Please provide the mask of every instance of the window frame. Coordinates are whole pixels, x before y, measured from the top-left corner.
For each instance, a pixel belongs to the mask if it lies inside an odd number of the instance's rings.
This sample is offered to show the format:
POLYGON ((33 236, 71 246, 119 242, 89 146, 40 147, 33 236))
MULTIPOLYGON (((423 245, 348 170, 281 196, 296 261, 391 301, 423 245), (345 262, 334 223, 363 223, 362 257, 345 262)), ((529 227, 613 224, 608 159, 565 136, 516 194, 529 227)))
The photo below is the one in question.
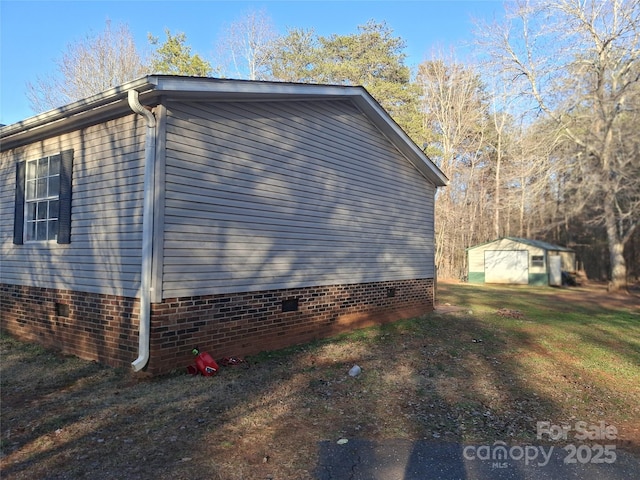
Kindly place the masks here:
MULTIPOLYGON (((34 159, 17 161, 16 166, 15 200, 14 207, 14 234, 13 243, 17 245, 30 244, 47 244, 51 243, 66 244, 71 243, 71 211, 72 189, 73 149, 68 149, 55 154, 42 156, 34 159), (60 156, 58 198, 57 239, 27 239, 27 228, 29 224, 28 212, 29 204, 51 200, 54 196, 40 197, 27 199, 27 167, 29 162, 38 162, 47 157, 47 169, 50 164, 50 157, 60 156)), ((49 204, 47 204, 47 217, 49 217, 49 204)), ((36 205, 36 217, 34 221, 38 222, 36 205)), ((33 179, 43 178, 36 175, 33 179)), ((47 194, 49 185, 47 180, 47 194)), ((52 176, 46 175, 47 179, 52 176)))
POLYGON ((23 233, 24 243, 36 243, 57 242, 60 195, 61 153, 56 154, 25 161, 25 180, 24 219, 23 233), (57 191, 53 195, 49 190, 51 186, 51 180, 57 176, 57 191), (58 164, 57 173, 51 174, 51 165, 54 158, 58 164), (42 175, 41 164, 44 159, 47 163, 46 175, 42 175), (45 229, 45 238, 38 238, 39 230, 43 224, 45 229), (41 181, 45 186, 45 195, 39 195, 41 181), (51 202, 57 202, 56 213, 52 215, 51 202), (46 203, 46 213, 41 218, 40 209, 46 203), (31 206, 34 206, 34 216, 29 211, 31 206), (51 230, 51 224, 55 220, 55 227, 51 230), (33 224, 34 232, 33 237, 30 233, 33 224), (35 172, 33 176, 29 175, 31 171, 35 172), (30 165, 35 165, 31 169, 30 165), (29 188, 31 183, 33 187, 29 188))
POLYGON ((531 267, 533 267, 544 268, 545 264, 545 256, 543 255, 532 255, 531 258, 531 267))

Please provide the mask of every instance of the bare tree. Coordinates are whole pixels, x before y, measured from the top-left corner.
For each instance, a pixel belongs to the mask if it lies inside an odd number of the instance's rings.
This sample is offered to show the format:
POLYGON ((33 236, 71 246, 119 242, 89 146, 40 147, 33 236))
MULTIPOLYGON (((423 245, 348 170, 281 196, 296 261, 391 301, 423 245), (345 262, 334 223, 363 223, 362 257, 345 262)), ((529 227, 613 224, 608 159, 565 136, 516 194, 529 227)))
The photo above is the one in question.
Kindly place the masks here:
POLYGON ((465 248, 476 242, 486 240, 486 232, 482 231, 487 222, 485 218, 490 182, 484 165, 488 119, 487 105, 482 82, 476 71, 455 61, 441 59, 426 61, 419 66, 416 82, 420 86, 425 136, 430 139, 427 152, 450 180, 449 186, 436 195, 436 263, 439 275, 445 278, 462 278, 466 271, 465 248))
POLYGON ((640 109, 631 100, 637 97, 640 80, 638 65, 640 58, 640 0, 554 0, 540 3, 519 2, 506 23, 482 28, 481 43, 512 81, 520 81, 523 89, 544 116, 558 127, 565 141, 572 145, 571 149, 564 147, 566 164, 571 167, 575 213, 587 208, 593 209, 592 221, 605 226, 611 266, 611 290, 626 288, 626 267, 623 250, 638 224, 640 213, 640 178, 636 143, 626 137, 630 125, 640 125, 640 109))
POLYGON ((84 40, 69 45, 66 51, 57 62, 57 73, 50 76, 37 78, 36 82, 27 84, 27 94, 32 110, 36 113, 59 107, 66 104, 101 92, 144 75, 146 71, 143 60, 136 47, 132 35, 126 25, 119 25, 112 30, 111 21, 107 21, 104 31, 94 36, 87 36, 84 40))
POLYGON ((223 37, 218 43, 218 48, 222 71, 226 72, 228 76, 252 80, 264 80, 269 78, 269 72, 270 58, 273 47, 278 37, 271 19, 264 10, 250 10, 242 17, 228 26, 223 37))
POLYGON ((555 232, 555 241, 560 240, 557 231, 560 223, 566 224, 565 212, 564 208, 567 197, 565 186, 567 175, 564 164, 558 157, 558 144, 560 140, 560 134, 550 123, 530 125, 525 119, 520 119, 510 150, 509 160, 505 167, 505 178, 508 186, 505 201, 516 210, 516 214, 509 220, 520 237, 536 236, 550 239, 550 232, 555 232))
POLYGON ((515 149, 523 144, 519 142, 522 131, 517 129, 516 121, 518 118, 513 105, 515 98, 508 83, 495 81, 496 77, 484 75, 494 81, 487 85, 488 96, 491 106, 489 115, 490 127, 487 142, 489 149, 487 155, 489 160, 488 165, 493 174, 492 215, 493 237, 497 238, 509 234, 512 209, 515 199, 512 194, 515 185, 526 186, 525 184, 519 183, 512 177, 518 177, 523 173, 519 169, 520 165, 516 158, 515 149))

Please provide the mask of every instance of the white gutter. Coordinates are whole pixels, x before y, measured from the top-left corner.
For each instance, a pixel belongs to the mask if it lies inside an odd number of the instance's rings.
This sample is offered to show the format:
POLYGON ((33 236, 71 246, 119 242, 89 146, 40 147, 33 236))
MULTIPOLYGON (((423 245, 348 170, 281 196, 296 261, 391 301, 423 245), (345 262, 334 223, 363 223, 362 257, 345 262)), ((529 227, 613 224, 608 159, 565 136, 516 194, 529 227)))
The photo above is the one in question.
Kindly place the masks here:
POLYGON ((141 279, 140 289, 139 342, 139 357, 132 363, 133 371, 139 371, 145 367, 149 359, 150 319, 151 297, 153 225, 154 213, 154 184, 155 168, 156 134, 155 130, 156 120, 154 115, 140 103, 137 90, 131 89, 128 93, 128 102, 131 109, 136 113, 145 117, 146 123, 145 156, 143 212, 141 279))

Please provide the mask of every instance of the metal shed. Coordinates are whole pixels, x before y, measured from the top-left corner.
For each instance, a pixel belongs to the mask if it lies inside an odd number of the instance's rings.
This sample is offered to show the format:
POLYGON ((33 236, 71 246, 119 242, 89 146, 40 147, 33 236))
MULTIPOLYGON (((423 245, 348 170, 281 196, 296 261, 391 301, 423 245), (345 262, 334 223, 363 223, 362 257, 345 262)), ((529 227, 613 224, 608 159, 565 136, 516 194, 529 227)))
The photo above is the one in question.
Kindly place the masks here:
POLYGON ((493 241, 467 248, 468 264, 468 283, 490 283, 544 285, 562 285, 562 272, 575 272, 575 252, 568 248, 542 241, 513 237, 504 237, 493 241))

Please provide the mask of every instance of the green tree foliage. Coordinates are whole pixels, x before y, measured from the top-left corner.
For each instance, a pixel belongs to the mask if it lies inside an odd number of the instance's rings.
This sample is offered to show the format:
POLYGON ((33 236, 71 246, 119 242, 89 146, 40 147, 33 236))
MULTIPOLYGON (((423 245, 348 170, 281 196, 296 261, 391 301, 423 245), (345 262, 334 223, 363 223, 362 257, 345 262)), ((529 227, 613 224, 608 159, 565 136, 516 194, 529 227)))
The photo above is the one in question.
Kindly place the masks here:
POLYGON ((392 30, 385 24, 371 21, 366 24, 358 27, 358 32, 354 34, 342 35, 335 34, 328 37, 320 37, 319 42, 322 54, 315 68, 317 78, 324 83, 357 84, 373 85, 382 82, 408 83, 410 79, 410 69, 403 64, 406 57, 403 51, 406 46, 402 38, 394 37, 392 30))
POLYGON ((418 90, 411 82, 411 72, 409 67, 405 65, 405 43, 401 38, 393 36, 393 31, 386 24, 370 21, 366 24, 358 27, 356 34, 334 35, 319 38, 319 54, 315 69, 317 79, 322 83, 334 83, 350 85, 363 85, 369 92, 416 141, 421 141, 417 101, 418 97, 418 90))
POLYGON ((164 43, 160 45, 158 38, 151 35, 148 36, 150 44, 158 47, 154 53, 150 64, 150 68, 153 73, 160 74, 195 76, 205 77, 213 74, 213 69, 209 62, 203 59, 197 54, 191 54, 191 47, 186 44, 186 35, 183 33, 172 35, 169 29, 165 30, 166 39, 164 43))
POLYGON ((270 67, 272 77, 280 81, 307 83, 316 83, 318 79, 314 70, 319 53, 318 38, 313 30, 297 29, 290 29, 285 36, 280 37, 275 43, 271 58, 270 67))
POLYGON ((405 43, 401 38, 393 36, 393 31, 384 23, 369 22, 358 27, 356 33, 344 35, 333 34, 327 37, 316 37, 313 31, 296 29, 292 30, 277 43, 277 47, 273 53, 270 66, 273 77, 278 80, 341 85, 362 85, 418 143, 422 139, 418 103, 418 89, 411 82, 411 72, 409 67, 405 65, 405 43))

